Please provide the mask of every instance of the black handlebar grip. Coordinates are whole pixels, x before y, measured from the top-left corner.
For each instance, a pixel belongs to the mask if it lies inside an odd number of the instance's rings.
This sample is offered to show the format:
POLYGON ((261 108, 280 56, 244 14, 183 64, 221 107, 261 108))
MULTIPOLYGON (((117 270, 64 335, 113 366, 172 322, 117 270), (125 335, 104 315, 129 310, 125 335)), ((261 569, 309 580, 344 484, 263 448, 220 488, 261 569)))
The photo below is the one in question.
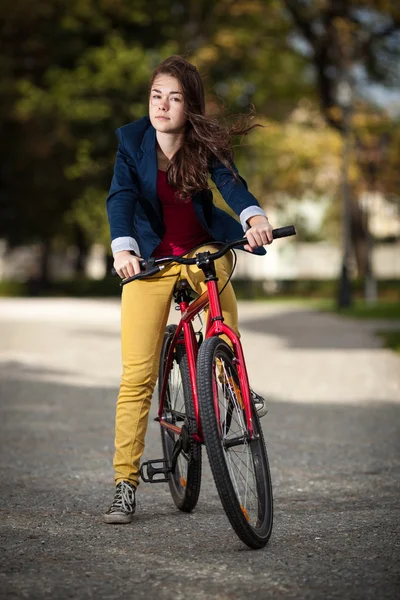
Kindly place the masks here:
POLYGON ((294 226, 292 224, 291 226, 287 226, 279 228, 273 230, 273 238, 275 239, 296 235, 296 231, 294 226))
MULTIPOLYGON (((158 273, 161 269, 159 266, 155 266, 151 268, 143 273, 143 276, 146 277, 151 276, 154 274, 158 273)), ((139 278, 141 275, 142 274, 139 274, 139 278)))
POLYGON ((137 279, 143 279, 158 273, 161 269, 163 267, 155 266, 148 270, 126 279, 121 281, 120 284, 122 286, 133 281, 137 279))

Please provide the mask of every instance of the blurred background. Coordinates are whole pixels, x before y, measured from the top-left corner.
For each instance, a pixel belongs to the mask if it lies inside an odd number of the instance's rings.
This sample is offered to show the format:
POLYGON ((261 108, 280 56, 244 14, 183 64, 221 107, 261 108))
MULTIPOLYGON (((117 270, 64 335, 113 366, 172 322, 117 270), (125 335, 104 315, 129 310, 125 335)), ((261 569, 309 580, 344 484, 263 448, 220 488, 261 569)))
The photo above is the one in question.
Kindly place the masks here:
POLYGON ((371 306, 378 301, 395 303, 400 297, 400 4, 394 0, 35 0, 1 0, 0 11, 3 50, 0 58, 1 146, 0 231, 0 295, 119 295, 120 288, 108 274, 112 260, 105 204, 112 173, 117 143, 113 130, 147 114, 147 83, 152 69, 169 54, 182 54, 201 70, 206 88, 208 114, 218 114, 226 121, 255 108, 254 121, 266 125, 236 143, 235 152, 237 165, 275 227, 295 223, 298 236, 272 245, 268 260, 242 255, 234 279, 239 298, 276 295, 329 297, 343 309, 357 298, 371 306))

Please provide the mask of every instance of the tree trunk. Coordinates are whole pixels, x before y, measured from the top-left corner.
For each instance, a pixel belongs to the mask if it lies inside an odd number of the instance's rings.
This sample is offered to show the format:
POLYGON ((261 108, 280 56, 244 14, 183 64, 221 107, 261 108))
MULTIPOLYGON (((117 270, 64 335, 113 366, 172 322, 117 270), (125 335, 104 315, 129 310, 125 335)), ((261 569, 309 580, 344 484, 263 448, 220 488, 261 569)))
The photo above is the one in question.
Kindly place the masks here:
POLYGON ((76 260, 75 265, 75 273, 78 275, 85 275, 86 264, 88 253, 89 247, 86 238, 82 229, 78 224, 75 231, 75 240, 77 252, 76 260))
POLYGON ((41 245, 40 257, 39 260, 37 273, 32 278, 28 280, 27 285, 29 295, 34 296, 40 295, 45 290, 49 288, 50 284, 50 269, 51 247, 52 245, 50 240, 44 240, 41 245))
POLYGON ((357 269, 357 273, 358 277, 364 279, 371 268, 369 261, 368 242, 365 218, 358 199, 353 192, 351 195, 351 237, 357 269))
POLYGON ((50 282, 50 270, 51 248, 52 245, 50 240, 44 240, 42 243, 42 247, 40 260, 39 267, 39 282, 43 288, 48 286, 50 282))

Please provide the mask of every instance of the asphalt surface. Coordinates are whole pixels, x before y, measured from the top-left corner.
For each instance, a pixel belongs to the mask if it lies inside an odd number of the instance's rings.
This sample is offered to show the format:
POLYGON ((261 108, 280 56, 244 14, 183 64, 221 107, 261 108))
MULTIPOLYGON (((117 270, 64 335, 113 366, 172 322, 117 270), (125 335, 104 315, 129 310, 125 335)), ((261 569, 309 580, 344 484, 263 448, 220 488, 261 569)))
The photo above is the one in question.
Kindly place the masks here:
MULTIPOLYGON (((0 501, 0 598, 57 599, 164 599, 225 600, 277 598, 390 599, 400 597, 399 483, 400 479, 400 357, 381 347, 381 341, 372 334, 377 324, 315 313, 300 306, 244 303, 240 305, 242 335, 253 387, 270 398, 270 412, 262 420, 271 464, 275 505, 274 531, 266 549, 251 551, 237 539, 221 507, 209 469, 205 468, 199 505, 190 516, 176 511, 165 484, 139 486, 137 514, 132 525, 112 526, 102 523, 102 515, 113 496, 112 462, 115 406, 120 370, 118 301, 1 299, 0 304, 0 456, 1 478, 0 501)), ((161 457, 158 424, 150 420, 145 459, 161 457)))

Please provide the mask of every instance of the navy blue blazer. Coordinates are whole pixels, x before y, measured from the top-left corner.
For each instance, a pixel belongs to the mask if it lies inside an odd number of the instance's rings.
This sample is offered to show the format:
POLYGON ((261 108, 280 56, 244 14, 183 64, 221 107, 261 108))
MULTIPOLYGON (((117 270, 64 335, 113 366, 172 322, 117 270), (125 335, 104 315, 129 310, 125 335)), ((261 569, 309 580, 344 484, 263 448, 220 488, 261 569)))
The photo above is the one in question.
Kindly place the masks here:
MULTIPOLYGON (((119 128, 116 132, 119 143, 112 182, 107 200, 107 210, 110 227, 113 253, 123 250, 133 250, 147 260, 159 244, 165 233, 162 206, 157 194, 157 173, 156 132, 148 116, 119 128)), ((218 161, 210 170, 211 178, 227 203, 240 218, 242 225, 227 213, 214 205, 212 192, 206 190, 194 195, 192 200, 196 214, 201 224, 214 240, 222 242, 230 241, 243 237, 244 232, 248 227, 246 220, 252 216, 260 214, 265 215, 254 196, 248 191, 246 183, 242 178, 237 182, 228 168, 218 161)), ((265 254, 265 248, 258 248, 254 251, 258 254, 265 254)))

